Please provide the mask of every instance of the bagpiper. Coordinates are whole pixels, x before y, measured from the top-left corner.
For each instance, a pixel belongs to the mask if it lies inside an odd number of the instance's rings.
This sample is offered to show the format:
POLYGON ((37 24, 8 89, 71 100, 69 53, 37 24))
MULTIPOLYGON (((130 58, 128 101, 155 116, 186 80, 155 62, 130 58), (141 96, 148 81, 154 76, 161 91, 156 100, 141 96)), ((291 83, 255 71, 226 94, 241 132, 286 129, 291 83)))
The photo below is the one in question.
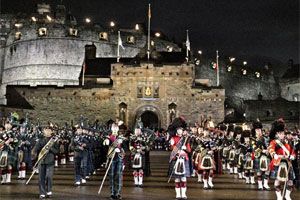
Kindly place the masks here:
POLYGON ((130 154, 131 160, 131 168, 133 169, 134 185, 137 187, 142 187, 143 183, 144 172, 145 164, 145 157, 146 143, 145 138, 142 137, 142 127, 137 125, 136 126, 134 130, 134 134, 130 139, 130 144, 129 149, 131 152, 131 156, 130 154))
POLYGON ((285 138, 285 125, 283 119, 273 121, 272 128, 270 132, 270 139, 272 140, 268 149, 271 156, 272 156, 272 160, 270 166, 271 174, 271 178, 275 180, 274 184, 276 191, 277 200, 282 200, 284 195, 285 200, 291 200, 290 196, 293 189, 293 180, 295 179, 295 175, 293 169, 291 161, 294 160, 296 155, 292 147, 288 143, 285 138), (285 182, 285 186, 283 192, 281 192, 281 182, 285 182))
POLYGON ((242 142, 241 151, 243 154, 243 170, 246 181, 246 184, 255 184, 254 169, 253 170, 254 163, 253 161, 254 159, 252 155, 253 151, 253 147, 252 146, 250 137, 251 133, 250 130, 246 129, 245 128, 242 134, 242 142))
POLYGON ((262 124, 258 119, 252 123, 252 134, 254 138, 252 142, 253 150, 254 150, 253 154, 254 160, 254 169, 257 175, 258 187, 259 190, 263 190, 263 189, 267 190, 271 190, 268 184, 270 172, 269 168, 270 162, 269 153, 267 147, 267 138, 264 137, 262 131, 262 124))
POLYGON ((216 145, 215 143, 210 136, 210 132, 207 128, 205 131, 204 129, 204 136, 202 137, 200 145, 197 147, 200 148, 200 149, 196 159, 198 164, 198 173, 203 175, 204 189, 208 189, 208 187, 213 188, 214 186, 212 180, 213 180, 214 170, 216 170, 216 167, 214 159, 214 152, 216 149, 216 145))
POLYGON ((168 131, 173 137, 170 139, 170 143, 172 152, 170 157, 169 178, 175 178, 175 183, 176 199, 187 199, 186 190, 187 192, 187 177, 190 177, 191 174, 190 169, 189 163, 188 152, 191 152, 190 144, 187 143, 187 141, 188 137, 183 138, 183 129, 186 128, 186 124, 183 117, 181 117, 173 120, 172 124, 169 126, 168 131))
POLYGON ((5 130, 2 134, 1 136, 2 144, 2 151, 0 161, 0 166, 2 177, 1 185, 2 184, 7 184, 11 183, 11 176, 13 167, 16 167, 18 158, 18 148, 19 142, 15 134, 12 129, 13 127, 10 121, 7 121, 5 125, 5 130))

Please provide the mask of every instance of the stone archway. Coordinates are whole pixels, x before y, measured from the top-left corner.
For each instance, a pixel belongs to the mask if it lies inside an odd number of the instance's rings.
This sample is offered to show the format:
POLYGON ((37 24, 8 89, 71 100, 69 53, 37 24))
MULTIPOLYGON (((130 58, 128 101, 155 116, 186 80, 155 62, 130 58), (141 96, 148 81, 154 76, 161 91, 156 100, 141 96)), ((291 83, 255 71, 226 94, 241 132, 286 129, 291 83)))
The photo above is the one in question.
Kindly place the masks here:
POLYGON ((147 111, 143 112, 141 116, 141 120, 143 123, 144 127, 147 127, 151 129, 158 129, 158 118, 157 114, 153 113, 155 112, 150 111, 147 111))
POLYGON ((135 121, 140 118, 144 124, 144 127, 149 127, 150 129, 155 128, 161 128, 161 123, 162 117, 161 113, 157 108, 152 105, 146 105, 136 109, 135 114, 135 116, 133 126, 134 128, 135 121))

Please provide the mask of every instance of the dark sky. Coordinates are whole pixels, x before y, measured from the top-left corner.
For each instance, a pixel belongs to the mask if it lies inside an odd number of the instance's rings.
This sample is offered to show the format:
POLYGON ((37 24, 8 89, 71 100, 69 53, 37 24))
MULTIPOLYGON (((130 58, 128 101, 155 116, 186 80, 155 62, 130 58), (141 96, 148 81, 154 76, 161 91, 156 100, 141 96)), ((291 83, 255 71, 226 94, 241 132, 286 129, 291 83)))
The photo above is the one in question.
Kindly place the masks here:
MULTIPOLYGON (((152 29, 162 31, 171 38, 175 38, 178 41, 184 41, 186 37, 186 29, 189 29, 191 45, 193 50, 199 49, 203 50, 204 54, 211 55, 218 49, 221 55, 230 55, 238 57, 241 56, 261 56, 273 58, 280 61, 286 65, 288 59, 293 58, 295 63, 299 63, 299 0, 149 0, 63 0, 63 2, 72 12, 77 18, 79 22, 82 22, 84 17, 90 16, 93 21, 106 25, 110 20, 114 20, 122 27, 133 27, 136 22, 147 22, 147 11, 149 1, 152 5, 152 29)), ((36 3, 43 0, 2 0, 1 12, 34 12, 36 9, 36 3)), ((44 0, 54 5, 62 0, 44 0)))

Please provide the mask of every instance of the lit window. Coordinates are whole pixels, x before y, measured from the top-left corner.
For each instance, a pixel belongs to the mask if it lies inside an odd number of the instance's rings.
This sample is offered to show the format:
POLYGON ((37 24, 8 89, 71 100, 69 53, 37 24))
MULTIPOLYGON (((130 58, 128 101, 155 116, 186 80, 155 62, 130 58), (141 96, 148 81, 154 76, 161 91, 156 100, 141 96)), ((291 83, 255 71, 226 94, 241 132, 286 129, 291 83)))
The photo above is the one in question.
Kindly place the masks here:
POLYGON ((154 46, 155 44, 155 43, 152 39, 151 41, 151 46, 154 46))
POLYGON ((213 62, 212 61, 211 66, 213 69, 216 69, 216 64, 217 63, 213 62))
POLYGON ((36 22, 37 20, 37 18, 33 16, 31 18, 32 21, 36 22))
POLYGON ((108 40, 108 34, 105 32, 100 32, 99 35, 99 39, 102 40, 108 40))
POLYGON ((139 28, 139 24, 136 24, 135 26, 135 30, 139 31, 137 30, 141 29, 139 28))
POLYGON ((47 34, 47 28, 43 27, 44 28, 39 28, 38 32, 39 36, 46 36, 47 34))
POLYGON ((299 99, 299 95, 298 94, 294 94, 293 97, 293 101, 296 101, 296 103, 299 99))
POLYGON ((160 37, 162 35, 158 32, 156 32, 155 35, 156 37, 160 37))
POLYGON ((260 72, 255 72, 255 74, 256 78, 260 78, 260 72))
POLYGON ((172 52, 173 51, 173 47, 171 46, 167 46, 167 50, 168 52, 172 52))
POLYGON ((227 67, 227 71, 230 72, 232 71, 232 66, 228 65, 227 67))
POLYGON ((21 38, 21 32, 16 32, 15 35, 15 40, 20 40, 21 38))
POLYGON ((19 28, 23 26, 24 25, 20 23, 16 23, 15 26, 17 28, 19 28))
POLYGON ((135 42, 135 37, 133 36, 128 36, 127 39, 127 43, 132 44, 136 43, 135 42))
POLYGON ((247 75, 247 70, 246 69, 242 69, 242 73, 243 75, 247 75))
POLYGON ((78 30, 76 29, 70 28, 69 31, 69 35, 72 36, 77 36, 78 34, 78 30))
POLYGON ((200 64, 200 60, 198 58, 195 63, 198 67, 200 64))

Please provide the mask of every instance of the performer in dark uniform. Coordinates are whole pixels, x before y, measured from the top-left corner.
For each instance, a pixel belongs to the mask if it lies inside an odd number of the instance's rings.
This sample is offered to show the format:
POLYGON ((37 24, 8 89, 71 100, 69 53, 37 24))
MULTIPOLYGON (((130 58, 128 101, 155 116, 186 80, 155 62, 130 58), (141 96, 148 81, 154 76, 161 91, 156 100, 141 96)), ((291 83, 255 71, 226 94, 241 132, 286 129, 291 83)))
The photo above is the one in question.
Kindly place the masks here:
MULTIPOLYGON (((39 168, 39 186, 40 198, 43 199, 47 196, 48 197, 52 197, 52 181, 53 177, 54 165, 55 156, 59 151, 59 147, 58 142, 55 142, 50 149, 48 153, 44 159, 43 160, 39 168)), ((45 136, 44 138, 39 140, 36 144, 34 148, 34 151, 38 156, 41 151, 45 145, 47 145, 52 135, 52 129, 50 126, 46 126, 43 131, 45 136)))
POLYGON ((292 134, 293 139, 292 140, 292 144, 294 148, 294 150, 296 154, 296 158, 292 162, 295 174, 296 177, 294 181, 294 184, 297 189, 300 189, 300 138, 296 131, 295 130, 292 134))
POLYGON ((125 145, 123 136, 118 134, 119 130, 119 126, 123 122, 119 122, 119 124, 117 123, 113 123, 111 127, 112 135, 110 136, 110 140, 111 146, 110 144, 107 156, 107 161, 106 163, 112 162, 110 168, 109 167, 110 188, 111 195, 110 198, 111 200, 115 199, 122 200, 121 193, 123 178, 124 161, 125 153, 126 145, 125 145))
POLYGON ((137 188, 137 186, 142 187, 143 183, 144 172, 145 166, 145 155, 146 143, 145 138, 142 137, 141 127, 136 127, 134 131, 134 135, 130 138, 130 144, 129 148, 131 152, 131 167, 133 170, 134 184, 137 188))
POLYGON ((253 122, 253 124, 252 133, 254 138, 253 142, 254 156, 254 169, 257 174, 258 184, 258 189, 260 190, 267 189, 265 190, 270 190, 270 188, 268 184, 270 172, 269 167, 270 163, 269 154, 267 147, 267 139, 263 136, 262 131, 262 126, 261 121, 257 120, 253 122))
POLYGON ((75 152, 74 156, 75 180, 75 186, 79 186, 80 184, 80 178, 82 178, 81 181, 82 184, 86 184, 87 169, 88 151, 87 149, 88 141, 82 134, 82 127, 78 127, 77 132, 76 130, 76 135, 72 140, 71 145, 71 149, 75 152), (82 172, 81 174, 80 172, 80 168, 82 172))

